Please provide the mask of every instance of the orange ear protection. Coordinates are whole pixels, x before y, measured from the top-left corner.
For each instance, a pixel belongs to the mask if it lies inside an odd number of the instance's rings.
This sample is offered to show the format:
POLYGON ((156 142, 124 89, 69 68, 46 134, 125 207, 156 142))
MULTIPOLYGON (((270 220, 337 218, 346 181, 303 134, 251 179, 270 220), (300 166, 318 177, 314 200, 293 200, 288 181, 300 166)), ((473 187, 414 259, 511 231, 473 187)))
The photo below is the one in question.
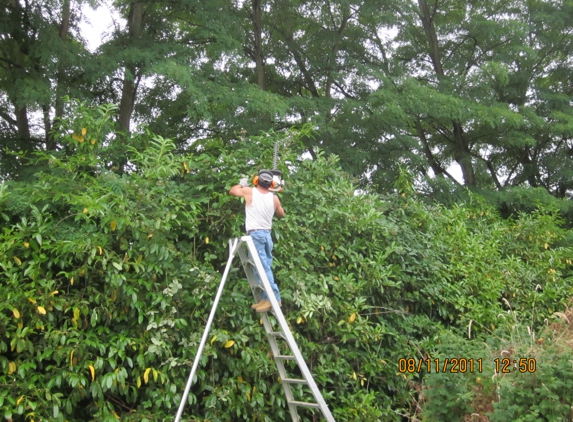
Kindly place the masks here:
MULTIPOLYGON (((261 170, 258 175, 253 178, 253 185, 258 186, 259 179, 259 175, 262 173, 270 173, 272 176, 272 173, 268 170, 261 170)), ((277 183, 273 180, 270 185, 269 188, 275 188, 277 187, 277 183)))
MULTIPOLYGON (((258 184, 259 176, 255 176, 253 180, 253 185, 257 186, 258 184)), ((270 188, 276 188, 277 184, 274 180, 271 183, 270 188)))

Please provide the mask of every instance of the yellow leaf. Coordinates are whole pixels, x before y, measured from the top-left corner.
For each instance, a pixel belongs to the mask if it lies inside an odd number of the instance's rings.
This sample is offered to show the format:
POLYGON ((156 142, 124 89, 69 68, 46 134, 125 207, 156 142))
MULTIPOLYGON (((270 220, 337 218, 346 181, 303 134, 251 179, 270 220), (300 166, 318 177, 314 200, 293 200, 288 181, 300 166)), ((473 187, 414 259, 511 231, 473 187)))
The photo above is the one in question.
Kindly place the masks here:
POLYGON ((74 366, 73 365, 73 356, 75 351, 73 349, 70 353, 70 365, 74 366))
POLYGON ((154 381, 156 382, 158 377, 158 370, 157 372, 154 368, 152 371, 154 381))
POLYGON ((149 239, 154 235, 151 234, 150 233, 147 237, 147 239, 149 239))
POLYGON ((78 136, 75 132, 72 134, 72 138, 75 140, 79 140, 79 134, 78 136))
POLYGON ((355 372, 353 372, 351 376, 352 379, 357 380, 357 376, 355 372))
POLYGON ((348 321, 349 323, 353 323, 355 320, 357 315, 358 314, 354 313, 349 317, 348 321))
POLYGON ((85 138, 83 136, 79 136, 77 139, 79 143, 83 143, 85 138))
POLYGON ((87 129, 86 128, 82 128, 81 133, 83 135, 85 135, 87 133, 87 129))
POLYGON ((321 251, 325 251, 323 250, 325 249, 323 245, 320 246, 321 251))
POLYGON ((147 384, 149 380, 149 374, 151 370, 151 368, 147 368, 144 373, 144 376, 143 376, 145 384, 147 384))
POLYGON ((238 379, 239 383, 244 383, 244 381, 241 375, 240 377, 239 375, 238 379))
POLYGON ((339 279, 336 275, 334 278, 335 281, 339 281, 339 279))
POLYGON ((29 247, 29 243, 28 242, 24 242, 24 245, 27 249, 29 247))
POLYGON ((32 298, 28 298, 28 301, 32 303, 36 303, 36 300, 32 298))
POLYGON ((99 250, 99 254, 102 255, 103 251, 101 246, 97 246, 98 250, 99 250))
POLYGON ((56 290, 52 292, 51 291, 50 296, 53 296, 59 293, 59 292, 60 291, 56 290))
POLYGON ((95 379, 95 369, 93 365, 89 365, 88 368, 89 368, 92 380, 93 382, 95 379))
POLYGON ((23 327, 23 323, 24 322, 20 321, 18 323, 18 328, 22 329, 23 327))
POLYGON ((16 405, 19 405, 22 401, 24 397, 23 395, 19 397, 16 402, 16 405))
POLYGON ((119 415, 114 411, 110 412, 113 414, 116 419, 120 419, 119 415))
POLYGON ((20 318, 20 314, 18 310, 15 307, 13 310, 13 314, 16 319, 20 318))
POLYGON ((116 229, 116 227, 117 225, 115 220, 112 220, 110 226, 112 231, 115 231, 116 229))
POLYGON ((70 285, 73 285, 74 283, 74 277, 72 276, 70 280, 70 285))
POLYGON ((16 370, 16 366, 15 362, 10 362, 8 366, 8 374, 11 374, 15 372, 16 370))
POLYGON ((205 243, 208 244, 209 244, 209 237, 206 237, 205 239, 205 243))
POLYGON ((14 256, 14 259, 18 264, 20 267, 22 264, 22 262, 18 257, 14 256))
POLYGON ((86 208, 84 208, 83 211, 84 214, 87 214, 88 213, 88 209, 86 208))
POLYGON ((73 315, 74 313, 74 319, 78 320, 80 317, 80 309, 78 308, 74 308, 73 315))
POLYGON ((261 318, 259 321, 260 325, 264 324, 263 323, 263 321, 261 318))
POLYGON ((92 144, 90 145, 95 145, 96 141, 95 139, 91 139, 90 143, 92 144))
POLYGON ((247 392, 245 392, 245 394, 247 398, 248 401, 252 400, 251 399, 251 397, 249 393, 247 392))
POLYGON ((140 388, 141 386, 141 377, 138 377, 137 380, 137 387, 140 388))
POLYGON ((302 317, 298 317, 296 323, 297 321, 297 325, 298 324, 302 323, 303 319, 302 317))
POLYGON ((235 341, 233 340, 229 340, 225 343, 224 347, 227 348, 229 348, 233 346, 235 343, 235 341))
POLYGON ((549 246, 548 243, 545 243, 544 246, 545 249, 548 249, 549 246))
POLYGON ((216 341, 217 337, 218 336, 214 336, 211 341, 210 343, 212 346, 215 341, 216 341))
POLYGON ((37 309, 39 313, 45 315, 46 313, 46 311, 44 307, 40 306, 38 306, 37 309))

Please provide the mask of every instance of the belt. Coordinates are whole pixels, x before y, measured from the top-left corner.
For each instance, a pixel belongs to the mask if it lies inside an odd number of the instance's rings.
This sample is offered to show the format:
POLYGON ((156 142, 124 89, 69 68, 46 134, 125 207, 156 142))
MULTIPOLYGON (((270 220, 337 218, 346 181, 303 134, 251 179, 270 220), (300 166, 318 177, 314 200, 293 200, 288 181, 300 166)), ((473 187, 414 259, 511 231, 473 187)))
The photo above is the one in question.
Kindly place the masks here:
POLYGON ((258 231, 262 231, 269 232, 272 230, 268 229, 252 229, 254 230, 249 230, 248 229, 247 234, 251 234, 253 232, 258 231))

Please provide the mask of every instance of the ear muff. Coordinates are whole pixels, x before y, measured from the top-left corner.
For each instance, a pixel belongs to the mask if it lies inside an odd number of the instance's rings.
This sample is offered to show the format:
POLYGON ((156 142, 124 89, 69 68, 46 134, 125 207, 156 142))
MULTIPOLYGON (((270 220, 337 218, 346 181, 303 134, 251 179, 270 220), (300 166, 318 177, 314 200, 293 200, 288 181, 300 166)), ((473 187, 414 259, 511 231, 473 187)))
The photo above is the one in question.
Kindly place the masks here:
MULTIPOLYGON (((253 179, 253 185, 257 186, 258 185, 259 177, 260 176, 255 176, 253 179)), ((273 180, 271 183, 270 188, 276 188, 277 184, 276 181, 273 180)))
MULTIPOLYGON (((271 180, 269 185, 268 188, 275 188, 277 185, 276 181, 273 180, 273 175, 271 171, 267 170, 260 170, 259 175, 254 177, 253 180, 253 185, 258 186, 259 184, 260 176, 263 174, 267 175, 265 176, 270 176, 271 180)), ((264 176, 265 182, 267 182, 268 184, 268 178, 264 176)), ((266 184, 264 182, 263 186, 266 184)))

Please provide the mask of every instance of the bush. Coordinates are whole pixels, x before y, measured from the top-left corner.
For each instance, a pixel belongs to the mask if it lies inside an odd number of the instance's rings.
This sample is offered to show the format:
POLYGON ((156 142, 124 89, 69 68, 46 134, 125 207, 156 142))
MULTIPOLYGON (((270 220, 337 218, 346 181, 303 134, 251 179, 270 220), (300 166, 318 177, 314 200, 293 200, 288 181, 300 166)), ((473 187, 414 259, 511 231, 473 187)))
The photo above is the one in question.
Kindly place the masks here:
MULTIPOLYGON (((88 108, 76 104, 55 135, 67 148, 58 154, 38 153, 36 178, 29 182, 7 182, 0 191, 0 280, 3 296, 0 305, 0 385, 0 404, 6 418, 17 414, 29 419, 156 421, 170 420, 176 412, 228 252, 228 239, 242 234, 243 204, 226 193, 242 174, 253 175, 259 168, 270 167, 274 143, 285 135, 273 133, 227 143, 214 139, 185 155, 177 154, 172 141, 147 132, 125 139, 127 172, 114 168, 117 138, 112 125, 113 107, 88 108)), ((284 299, 284 312, 306 361, 338 421, 399 420, 417 415, 415 406, 423 375, 397 372, 399 359, 433 353, 445 329, 460 338, 471 328, 471 337, 486 338, 509 308, 536 329, 555 311, 563 310, 566 298, 571 292, 569 249, 553 247, 565 234, 558 216, 549 209, 503 221, 478 195, 452 208, 423 204, 410 187, 390 197, 357 193, 351 180, 338 167, 337 158, 318 152, 315 160, 301 160, 297 140, 309 134, 309 128, 289 133, 292 143, 283 143, 280 168, 286 176, 288 190, 280 195, 288 216, 275 224, 276 249, 274 270, 284 299)), ((251 300, 248 285, 240 271, 231 274, 185 410, 196 420, 238 420, 281 421, 290 420, 263 330, 249 307, 251 300)), ((428 412, 438 411, 439 389, 445 379, 428 377, 428 412)), ((468 409, 458 400, 452 413, 459 414, 468 409)), ((471 387, 461 385, 460 399, 468 398, 471 387)), ((463 352, 464 342, 454 344, 463 352)))

